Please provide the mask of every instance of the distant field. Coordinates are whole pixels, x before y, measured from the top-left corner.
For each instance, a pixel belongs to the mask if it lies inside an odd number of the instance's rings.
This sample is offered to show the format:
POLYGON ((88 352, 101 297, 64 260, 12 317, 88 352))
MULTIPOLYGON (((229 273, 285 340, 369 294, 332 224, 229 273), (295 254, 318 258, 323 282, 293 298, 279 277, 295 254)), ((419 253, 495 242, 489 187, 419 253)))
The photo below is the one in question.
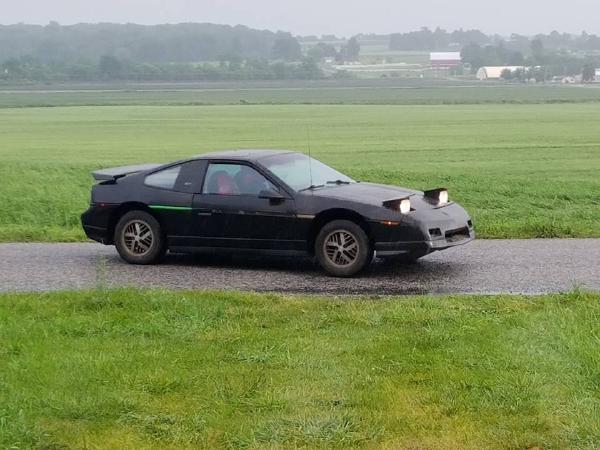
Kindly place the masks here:
POLYGON ((507 84, 440 80, 389 79, 385 80, 352 80, 332 82, 295 82, 168 84, 85 85, 73 86, 0 87, 0 108, 40 106, 123 105, 217 105, 250 104, 363 104, 415 105, 512 103, 517 104, 600 102, 600 86, 563 86, 559 85, 529 86, 507 84))
MULTIPOLYGON (((406 51, 390 50, 389 45, 389 38, 379 39, 374 39, 360 38, 361 49, 359 59, 363 62, 377 62, 384 58, 388 61, 427 65, 430 63, 430 52, 426 51, 406 51)), ((306 51, 322 40, 309 42, 305 41, 301 43, 304 51, 306 51)), ((324 41, 327 43, 338 47, 344 44, 345 40, 335 40, 331 41, 324 41)))
POLYGON ((415 64, 424 68, 430 66, 430 53, 426 51, 404 51, 390 50, 388 41, 383 42, 379 42, 361 43, 360 61, 363 63, 379 63, 385 60, 388 63, 396 63, 415 64))
POLYGON ((317 448, 458 449, 594 449, 600 441, 600 358, 598 354, 600 295, 579 293, 541 297, 426 297, 342 299, 223 293, 175 293, 151 291, 101 291, 72 293, 0 295, 0 449, 112 449, 317 448))
POLYGON ((411 64, 419 64, 425 66, 430 64, 430 53, 425 51, 404 51, 390 50, 389 46, 386 42, 385 44, 371 45, 362 45, 360 59, 364 61, 369 61, 369 60, 385 58, 389 61, 400 62, 411 64))
POLYGON ((600 103, 551 105, 374 106, 344 105, 212 106, 146 106, 0 109, 0 241, 34 241, 83 240, 78 216, 87 207, 92 180, 89 172, 93 169, 138 162, 163 162, 212 150, 228 148, 287 148, 305 151, 309 133, 313 155, 361 180, 405 185, 417 188, 449 187, 452 198, 462 203, 472 213, 480 237, 600 237, 600 126, 600 103))

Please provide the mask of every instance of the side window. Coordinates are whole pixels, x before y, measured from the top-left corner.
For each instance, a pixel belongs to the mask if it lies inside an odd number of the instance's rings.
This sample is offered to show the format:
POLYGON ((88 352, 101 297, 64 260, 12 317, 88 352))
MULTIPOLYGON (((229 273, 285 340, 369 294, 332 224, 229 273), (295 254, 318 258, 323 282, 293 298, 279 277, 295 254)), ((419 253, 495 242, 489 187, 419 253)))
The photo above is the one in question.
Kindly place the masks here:
POLYGON ((206 162, 202 160, 194 160, 171 167, 148 175, 145 179, 145 183, 147 186, 187 193, 199 193, 206 162))
POLYGON ((262 191, 266 189, 279 190, 262 175, 254 169, 248 166, 240 164, 230 164, 214 163, 209 165, 206 175, 203 189, 203 193, 207 194, 230 195, 248 195, 257 196, 262 191))
POLYGON ((170 168, 159 171, 147 176, 145 179, 145 184, 149 186, 154 187, 165 189, 174 189, 175 185, 181 169, 181 165, 170 167, 170 168))

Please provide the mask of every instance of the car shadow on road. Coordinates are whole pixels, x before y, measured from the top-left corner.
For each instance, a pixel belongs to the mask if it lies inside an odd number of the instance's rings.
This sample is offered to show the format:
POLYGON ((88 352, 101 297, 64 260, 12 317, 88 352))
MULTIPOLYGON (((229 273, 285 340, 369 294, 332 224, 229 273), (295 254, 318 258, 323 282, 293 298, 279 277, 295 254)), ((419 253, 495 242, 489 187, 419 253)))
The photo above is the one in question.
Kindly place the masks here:
POLYGON ((350 279, 329 277, 312 258, 209 254, 168 254, 161 265, 147 266, 129 266, 116 255, 107 257, 107 283, 113 285, 134 282, 141 285, 182 289, 228 289, 267 292, 303 293, 337 295, 402 295, 447 293, 456 291, 456 280, 469 269, 464 263, 443 261, 435 258, 426 257, 413 264, 392 263, 376 260, 362 273, 350 279))
MULTIPOLYGON (((300 275, 311 275, 331 279, 319 266, 314 258, 306 257, 293 257, 238 255, 204 254, 168 254, 163 263, 170 266, 193 266, 253 271, 284 272, 300 275)), ((457 262, 440 261, 426 257, 412 263, 400 263, 375 258, 371 264, 360 274, 359 278, 386 278, 392 276, 424 279, 433 278, 438 279, 457 276, 465 269, 464 264, 457 262)))

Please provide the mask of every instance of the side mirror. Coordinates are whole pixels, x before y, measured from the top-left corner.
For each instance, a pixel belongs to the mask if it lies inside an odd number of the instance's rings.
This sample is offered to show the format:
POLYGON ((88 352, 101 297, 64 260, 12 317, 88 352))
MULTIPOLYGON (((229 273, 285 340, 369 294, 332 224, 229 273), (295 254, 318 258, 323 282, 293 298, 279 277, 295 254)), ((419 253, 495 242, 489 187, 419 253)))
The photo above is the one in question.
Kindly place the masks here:
POLYGON ((263 199, 267 199, 273 201, 280 201, 285 199, 286 197, 279 192, 273 189, 268 188, 270 189, 265 189, 259 192, 259 198, 263 199))

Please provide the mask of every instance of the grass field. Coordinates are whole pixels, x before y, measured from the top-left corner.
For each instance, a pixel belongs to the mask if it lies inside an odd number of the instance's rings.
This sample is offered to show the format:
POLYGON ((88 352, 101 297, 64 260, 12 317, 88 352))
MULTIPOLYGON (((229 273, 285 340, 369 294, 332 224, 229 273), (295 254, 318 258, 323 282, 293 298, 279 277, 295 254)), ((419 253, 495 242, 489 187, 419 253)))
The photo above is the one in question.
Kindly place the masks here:
POLYGON ((494 104, 503 103, 516 104, 593 103, 600 102, 600 86, 572 86, 550 85, 540 86, 508 85, 473 82, 469 83, 448 81, 399 79, 395 80, 353 80, 336 82, 254 83, 220 83, 213 87, 209 84, 166 85, 141 85, 137 84, 118 86, 81 86, 77 91, 68 86, 64 89, 45 90, 43 86, 25 92, 20 87, 0 89, 0 107, 62 106, 175 105, 304 104, 396 104, 400 105, 455 104, 494 104))
POLYGON ((377 299, 340 299, 221 293, 174 293, 151 291, 99 291, 78 293, 0 295, 0 448, 47 449, 323 448, 454 449, 596 448, 600 438, 600 366, 599 345, 600 295, 579 293, 541 297, 420 297, 377 299))
POLYGON ((164 162, 207 151, 229 148, 287 148, 306 151, 308 128, 313 155, 361 180, 404 185, 417 188, 448 187, 453 198, 465 205, 472 214, 480 237, 600 237, 600 126, 600 103, 555 105, 361 106, 357 105, 199 106, 149 106, 0 109, 0 241, 66 241, 83 239, 78 216, 87 207, 92 180, 89 172, 93 169, 138 162, 164 162))

